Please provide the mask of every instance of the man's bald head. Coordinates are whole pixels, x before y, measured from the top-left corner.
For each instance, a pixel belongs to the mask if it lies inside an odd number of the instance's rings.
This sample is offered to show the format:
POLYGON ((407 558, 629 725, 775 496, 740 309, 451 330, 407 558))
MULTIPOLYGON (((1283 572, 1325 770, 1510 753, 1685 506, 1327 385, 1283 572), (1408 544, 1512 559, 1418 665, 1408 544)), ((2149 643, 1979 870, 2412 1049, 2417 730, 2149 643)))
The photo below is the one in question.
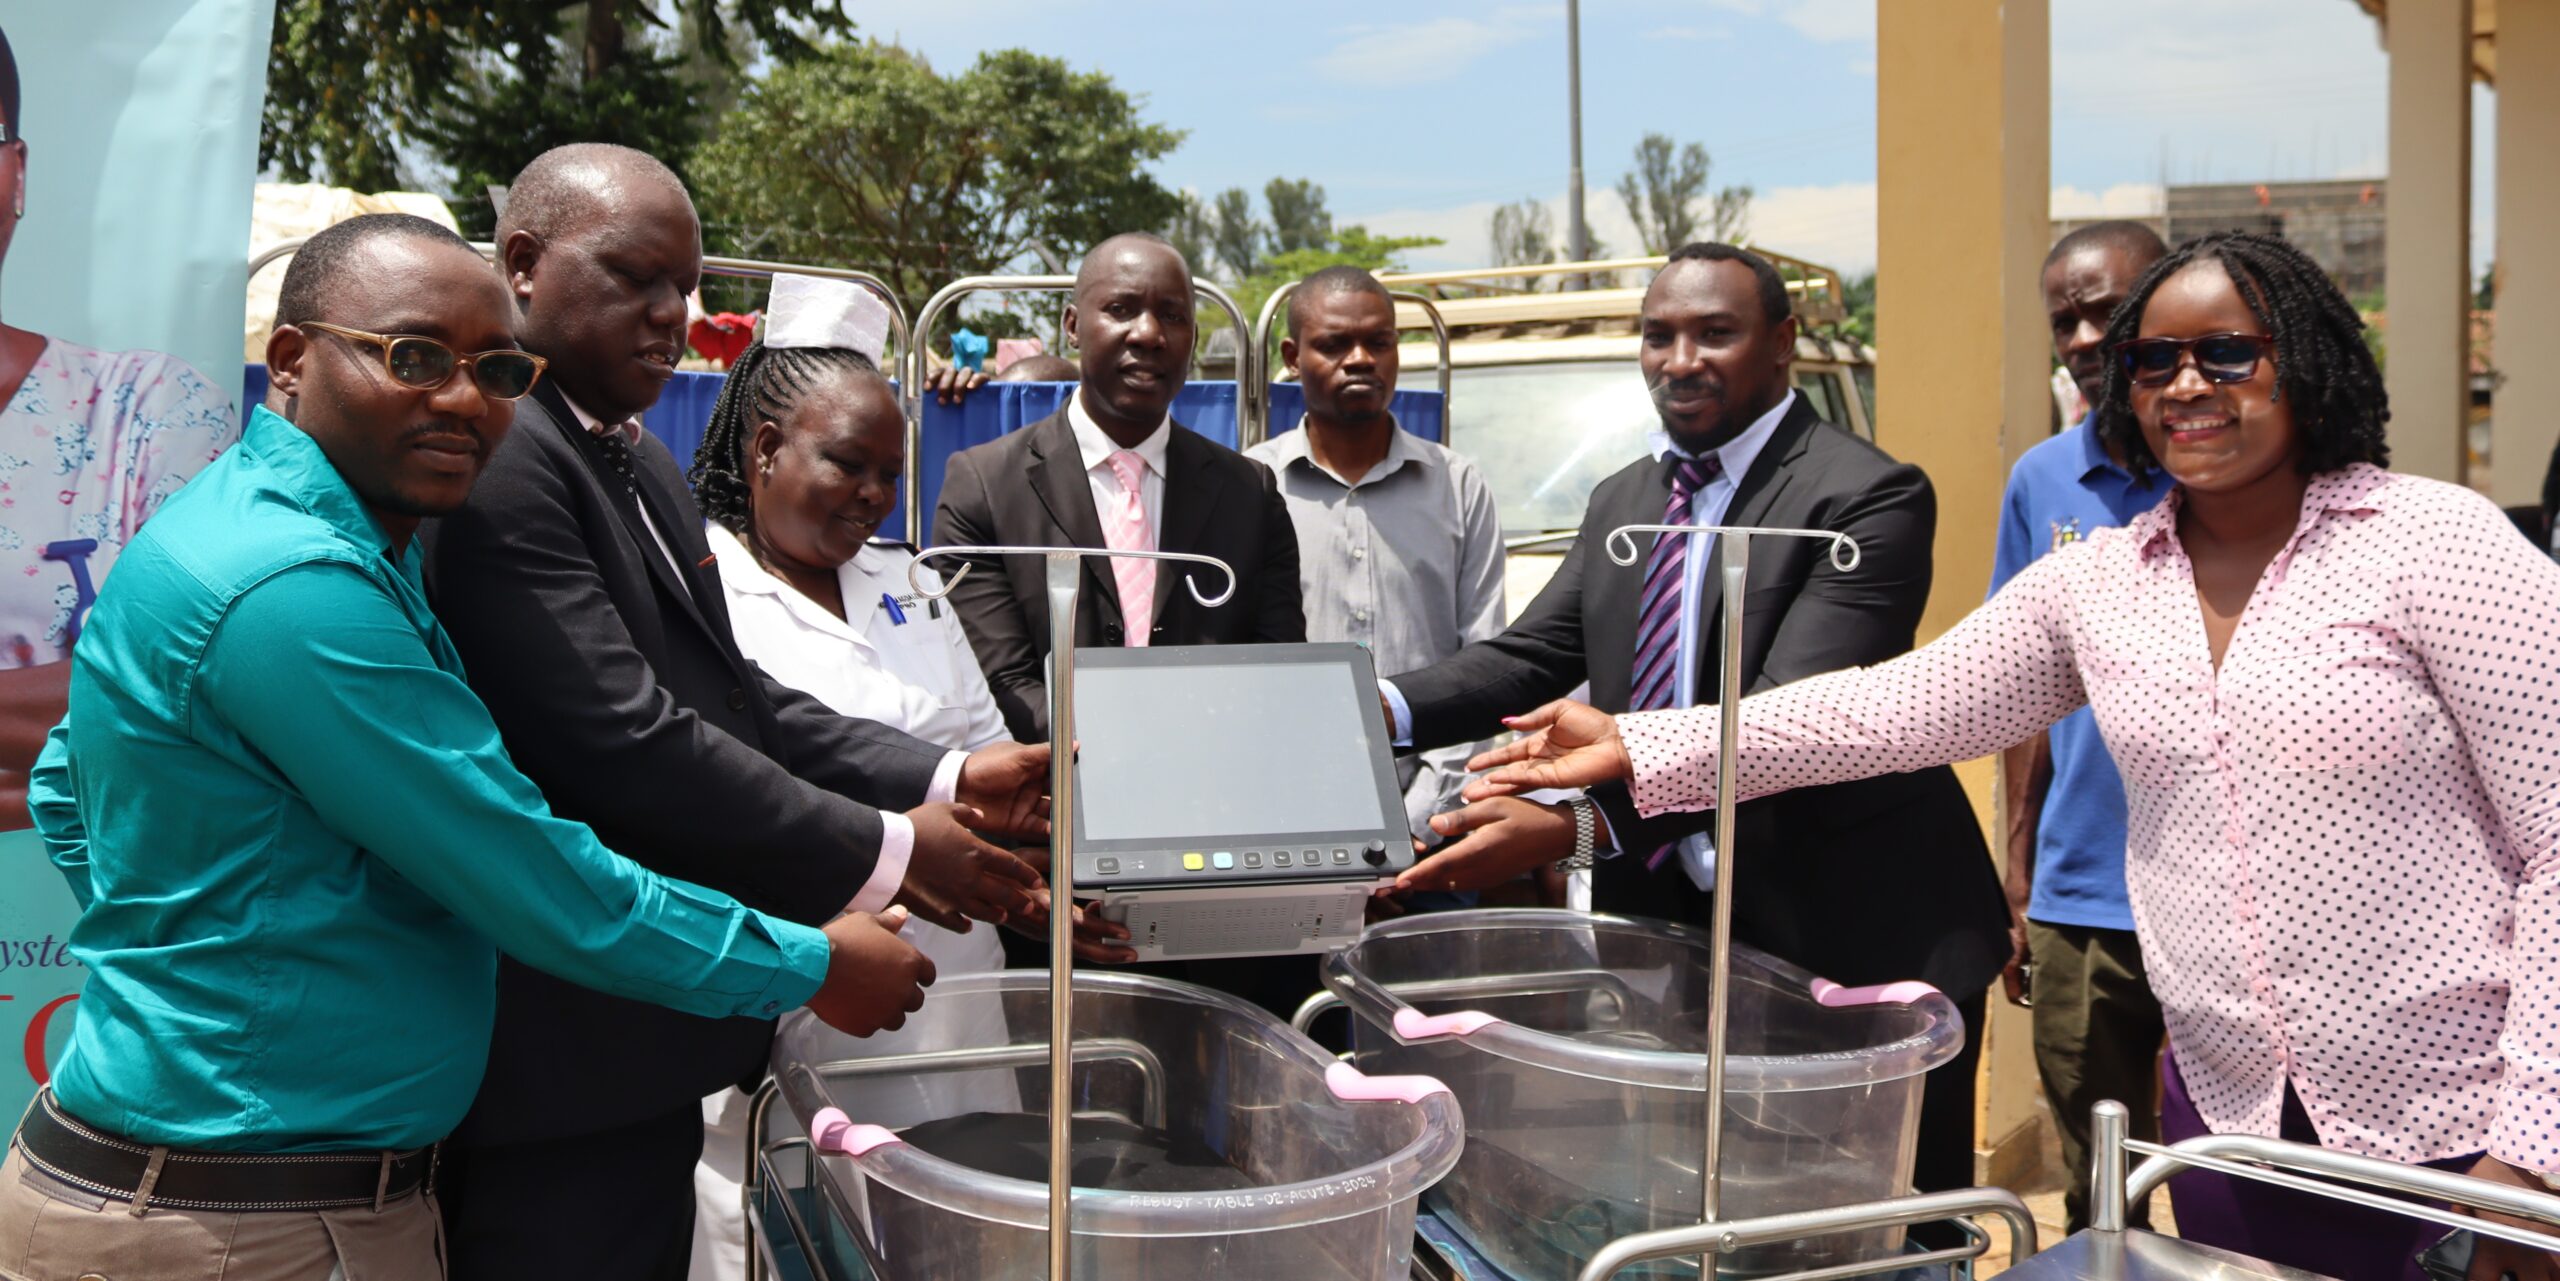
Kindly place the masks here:
POLYGON ((1196 331, 1194 284, 1181 253, 1160 237, 1140 232, 1110 237, 1087 253, 1080 267, 1073 299, 1061 318, 1066 338, 1077 348, 1081 402, 1107 436, 1131 448, 1163 423, 1173 397, 1187 377, 1196 331))
POLYGON ((1150 264, 1168 259, 1182 274, 1187 284, 1190 278, 1189 266, 1179 250, 1162 237, 1146 231, 1117 234, 1094 246, 1082 259, 1076 278, 1074 297, 1082 299, 1097 281, 1114 272, 1122 261, 1135 257, 1150 264))
POLYGON ((686 192, 680 179, 658 159, 636 149, 608 143, 574 143, 553 148, 532 160, 510 185, 495 233, 502 244, 511 232, 525 230, 547 239, 558 235, 587 218, 609 213, 630 193, 643 190, 686 192))
POLYGON ((524 317, 520 331, 525 347, 549 359, 551 383, 587 413, 605 422, 634 417, 656 402, 682 355, 688 296, 699 286, 702 262, 699 219, 681 182, 662 163, 637 150, 606 144, 575 144, 549 150, 529 164, 514 183, 497 229, 500 267, 524 317))

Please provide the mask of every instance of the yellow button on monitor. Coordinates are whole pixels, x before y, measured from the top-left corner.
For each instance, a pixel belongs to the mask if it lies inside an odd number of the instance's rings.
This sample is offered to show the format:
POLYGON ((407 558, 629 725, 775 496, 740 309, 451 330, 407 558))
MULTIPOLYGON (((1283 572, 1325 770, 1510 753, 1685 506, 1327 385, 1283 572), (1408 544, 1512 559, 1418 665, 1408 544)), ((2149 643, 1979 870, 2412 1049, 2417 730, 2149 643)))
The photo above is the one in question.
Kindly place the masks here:
POLYGON ((1194 872, 1204 870, 1206 864, 1203 854, 1195 852, 1183 854, 1183 865, 1185 870, 1194 872))

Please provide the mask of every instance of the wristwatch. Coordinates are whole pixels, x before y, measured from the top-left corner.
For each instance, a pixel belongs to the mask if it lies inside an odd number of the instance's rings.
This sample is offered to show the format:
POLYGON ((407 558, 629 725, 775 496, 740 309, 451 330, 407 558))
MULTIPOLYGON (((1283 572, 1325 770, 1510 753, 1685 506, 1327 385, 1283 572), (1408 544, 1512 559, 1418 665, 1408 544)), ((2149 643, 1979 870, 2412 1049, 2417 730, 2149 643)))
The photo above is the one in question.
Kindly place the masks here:
POLYGON ((1596 841, 1596 805, 1585 797, 1573 797, 1564 802, 1574 821, 1574 845, 1571 854, 1555 862, 1554 866, 1558 871, 1568 873, 1588 870, 1593 866, 1596 841))

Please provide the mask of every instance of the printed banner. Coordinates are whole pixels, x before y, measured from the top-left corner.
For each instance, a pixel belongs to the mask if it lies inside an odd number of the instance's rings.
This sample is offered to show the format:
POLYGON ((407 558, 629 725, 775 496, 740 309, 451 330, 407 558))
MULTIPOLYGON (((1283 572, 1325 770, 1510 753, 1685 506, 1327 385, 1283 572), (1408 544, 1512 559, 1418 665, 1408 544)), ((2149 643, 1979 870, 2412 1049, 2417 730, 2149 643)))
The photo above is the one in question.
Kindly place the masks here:
MULTIPOLYGON (((59 660, 94 584, 80 553, 96 553, 99 578, 128 515, 146 510, 202 461, 163 472, 153 449, 207 449, 236 433, 240 316, 273 0, 96 0, 6 5, 0 20, 16 71, 9 148, 21 148, 23 215, 0 208, 12 229, 0 243, 0 341, 12 330, 43 337, 43 353, 0 412, 0 555, 43 541, 46 564, 12 567, 0 589, 0 669, 59 660), (49 505, 77 511, 67 530, 51 531, 37 513, 49 505), (130 430, 108 437, 87 427, 110 419, 130 430), (135 476, 167 475, 167 485, 126 486, 135 476)), ((72 897, 31 831, 0 835, 0 1111, 13 1121, 65 1045, 84 971, 66 950, 77 918, 72 897)))

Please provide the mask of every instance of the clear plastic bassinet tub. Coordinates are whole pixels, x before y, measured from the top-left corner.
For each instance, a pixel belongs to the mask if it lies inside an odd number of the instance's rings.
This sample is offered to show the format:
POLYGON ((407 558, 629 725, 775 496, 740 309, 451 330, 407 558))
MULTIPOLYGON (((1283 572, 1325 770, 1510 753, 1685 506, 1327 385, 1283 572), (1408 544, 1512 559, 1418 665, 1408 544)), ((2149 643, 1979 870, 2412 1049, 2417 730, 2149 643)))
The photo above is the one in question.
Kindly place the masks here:
MULTIPOLYGON (((1448 1085, 1466 1116, 1468 1139, 1456 1169, 1428 1195, 1430 1208, 1491 1262, 1517 1279, 1571 1278, 1609 1240, 1700 1221, 1710 940, 1704 930, 1560 910, 1484 910, 1412 916, 1378 926, 1324 964, 1325 985, 1352 1010, 1354 1061, 1371 1074, 1426 1074, 1448 1085)), ((1908 1192, 1923 1074, 1959 1052, 1963 1026, 1953 1003, 1923 983, 1849 990, 1738 944, 1733 950, 1722 1167, 1725 1219, 1878 1200, 1908 1192)), ((1718 1259, 1719 1276, 1752 1276, 1888 1256, 1901 1248, 1901 1229, 1891 1228, 1750 1249, 1718 1259)), ((1695 1259, 1645 1264, 1630 1274, 1696 1276, 1695 1259)))
MULTIPOLYGON (((1366 1076, 1264 1012, 1216 992, 1143 976, 1075 974, 1073 1274, 1081 1278, 1268 1281, 1406 1281, 1419 1194, 1454 1165, 1462 1143, 1460 1109, 1439 1082, 1366 1076)), ((782 1101, 822 1153, 811 1204, 815 1260, 831 1281, 869 1274, 888 1281, 1046 1277, 1049 976, 1042 970, 955 976, 931 987, 902 1053, 883 1056, 805 1016, 784 1027, 774 1061, 782 1101)))

